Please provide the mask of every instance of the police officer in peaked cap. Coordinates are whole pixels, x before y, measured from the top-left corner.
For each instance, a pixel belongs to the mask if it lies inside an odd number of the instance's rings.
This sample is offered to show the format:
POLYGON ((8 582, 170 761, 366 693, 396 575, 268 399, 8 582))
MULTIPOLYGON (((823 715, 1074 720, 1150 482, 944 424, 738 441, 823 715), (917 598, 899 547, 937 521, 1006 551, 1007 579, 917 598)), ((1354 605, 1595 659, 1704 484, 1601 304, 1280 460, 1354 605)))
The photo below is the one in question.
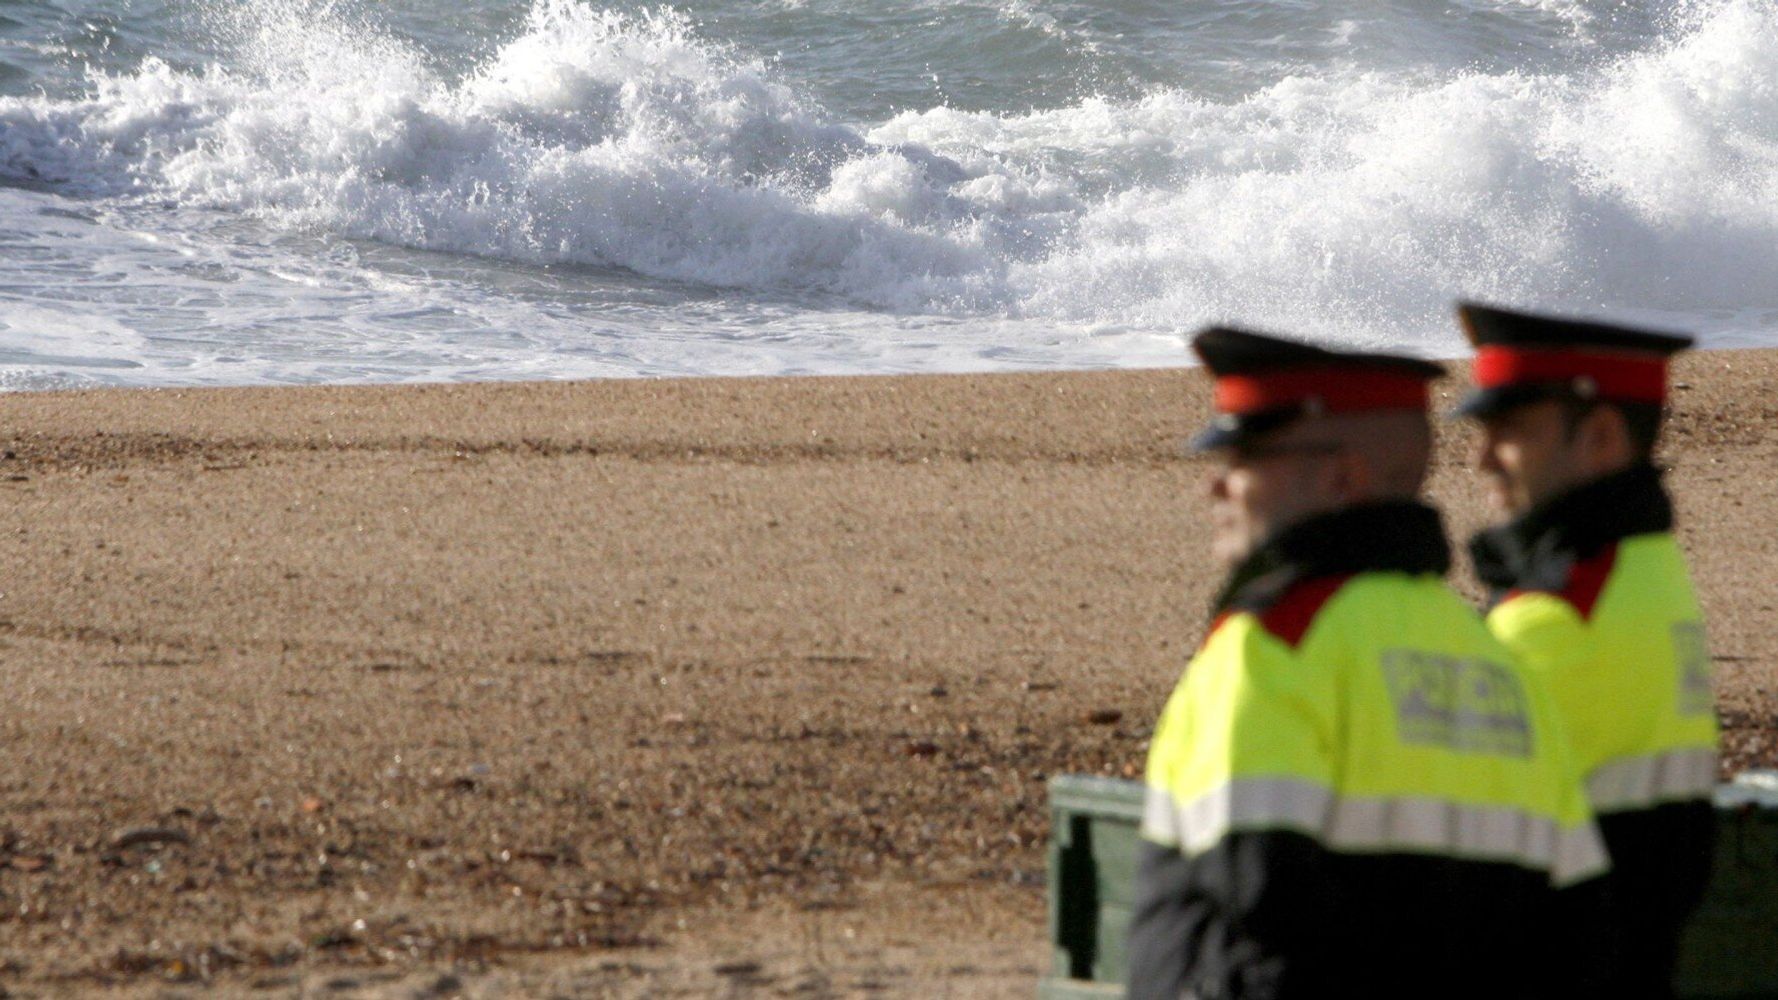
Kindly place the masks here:
POLYGON ((1131 998, 1482 998, 1577 995, 1592 959, 1574 952, 1552 925, 1557 898, 1598 884, 1606 857, 1547 697, 1442 580, 1450 556, 1438 513, 1418 500, 1429 458, 1428 385, 1441 369, 1412 358, 1339 351, 1221 327, 1197 335, 1193 346, 1213 375, 1217 418, 1194 444, 1219 462, 1212 489, 1215 553, 1230 568, 1206 637, 1166 705, 1151 743, 1139 878, 1129 941, 1131 998))
POLYGON ((1611 903, 1606 930, 1616 939, 1608 996, 1669 997, 1680 931, 1704 893, 1714 839, 1713 789, 1717 778, 1717 726, 1700 609, 1673 528, 1673 507, 1652 457, 1666 400, 1668 358, 1691 343, 1689 338, 1464 304, 1458 315, 1476 350, 1473 391, 1458 411, 1481 422, 1480 470, 1492 481, 1494 505, 1509 519, 1471 543, 1477 572, 1492 593, 1487 625, 1549 687, 1568 731, 1613 864, 1605 888, 1611 903))

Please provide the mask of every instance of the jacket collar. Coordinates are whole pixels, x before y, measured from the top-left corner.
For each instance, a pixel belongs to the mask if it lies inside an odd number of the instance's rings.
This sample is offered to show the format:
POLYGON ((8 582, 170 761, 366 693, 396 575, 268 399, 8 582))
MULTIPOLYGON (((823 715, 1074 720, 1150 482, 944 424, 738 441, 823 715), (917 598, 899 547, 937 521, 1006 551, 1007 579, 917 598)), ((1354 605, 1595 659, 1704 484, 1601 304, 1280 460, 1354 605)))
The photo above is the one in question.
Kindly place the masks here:
POLYGON ((1550 499, 1504 525, 1479 533, 1469 544, 1478 577, 1494 591, 1531 586, 1540 589, 1561 588, 1567 567, 1631 536, 1672 530, 1673 508, 1661 480, 1661 471, 1651 464, 1641 464, 1597 479, 1550 499))
POLYGON ((1414 501, 1393 501, 1351 507, 1298 522, 1271 537, 1233 569, 1214 607, 1217 614, 1235 610, 1258 610, 1270 606, 1298 583, 1315 578, 1371 572, 1446 573, 1450 564, 1450 552, 1438 511, 1414 501))

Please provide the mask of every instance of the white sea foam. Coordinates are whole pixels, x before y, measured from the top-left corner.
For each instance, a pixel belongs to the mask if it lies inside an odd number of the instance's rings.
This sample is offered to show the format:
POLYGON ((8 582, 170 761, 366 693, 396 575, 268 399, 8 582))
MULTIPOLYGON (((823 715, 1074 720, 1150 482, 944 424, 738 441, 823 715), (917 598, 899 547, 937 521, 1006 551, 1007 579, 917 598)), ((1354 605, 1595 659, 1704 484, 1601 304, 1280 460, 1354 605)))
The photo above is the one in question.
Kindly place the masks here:
MULTIPOLYGON (((1288 77, 1235 101, 1210 100, 1178 88, 1021 114, 936 108, 860 125, 836 121, 768 65, 702 36, 685 17, 667 11, 623 14, 568 0, 537 0, 522 30, 464 75, 440 72, 425 54, 312 2, 267 0, 228 7, 240 57, 197 73, 154 62, 127 74, 96 73, 83 99, 0 98, 0 177, 106 202, 244 213, 282 232, 333 235, 514 262, 620 267, 659 280, 829 299, 850 309, 1003 322, 1022 332, 1049 322, 1176 343, 1180 329, 1226 318, 1432 352, 1454 347, 1447 305, 1457 295, 1591 312, 1678 316, 1728 337, 1746 334, 1735 325, 1778 309, 1778 0, 1717 0, 1692 6, 1659 45, 1570 74, 1386 73, 1343 68, 1288 77)), ((1581 3, 1534 0, 1583 22, 1581 3)), ((1023 17, 1037 9, 1015 0, 1004 8, 1023 17)))
POLYGON ((1461 75, 1435 85, 1378 75, 1293 77, 1235 104, 1215 104, 1168 91, 1127 106, 1100 103, 1017 118, 941 110, 903 116, 869 133, 874 142, 920 143, 975 168, 989 161, 1070 161, 1076 177, 1142 176, 1142 182, 1112 189, 1072 218, 1073 235, 1054 254, 1011 268, 1012 301, 1027 314, 1156 326, 1175 318, 1240 317, 1292 329, 1330 330, 1373 343, 1450 342, 1445 309, 1454 294, 1590 310, 1697 312, 1778 304, 1778 10, 1762 2, 1716 5, 1673 44, 1578 76, 1461 75))

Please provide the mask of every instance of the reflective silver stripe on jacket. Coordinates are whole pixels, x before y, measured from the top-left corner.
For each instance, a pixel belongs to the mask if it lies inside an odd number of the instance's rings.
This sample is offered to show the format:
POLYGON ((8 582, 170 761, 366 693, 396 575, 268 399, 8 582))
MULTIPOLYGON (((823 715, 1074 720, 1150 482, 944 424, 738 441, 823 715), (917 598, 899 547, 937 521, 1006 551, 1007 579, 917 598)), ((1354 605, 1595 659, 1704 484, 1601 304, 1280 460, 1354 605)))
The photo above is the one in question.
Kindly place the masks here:
POLYGON ((1349 850, 1408 850, 1514 863, 1539 870, 1547 870, 1553 883, 1564 886, 1604 873, 1608 867, 1607 854, 1596 827, 1591 822, 1565 830, 1552 819, 1508 807, 1468 805, 1432 799, 1408 798, 1345 798, 1336 803, 1327 838, 1329 846, 1349 850))
POLYGON ((1148 839, 1192 855, 1207 851, 1232 830, 1291 829, 1316 838, 1331 850, 1346 852, 1404 851, 1510 863, 1549 873, 1554 885, 1568 885, 1606 872, 1609 862, 1594 823, 1563 830, 1554 820, 1506 807, 1468 805, 1433 799, 1406 797, 1343 797, 1318 784, 1287 779, 1249 779, 1230 782, 1179 807, 1167 792, 1150 787, 1146 800, 1143 834, 1148 839))
POLYGON ((1714 748, 1688 748, 1655 754, 1614 759, 1594 769, 1587 779, 1587 794, 1596 812, 1608 813, 1652 806, 1662 803, 1694 798, 1709 799, 1717 784, 1718 754, 1714 748))
POLYGON ((1168 792, 1150 786, 1145 803, 1143 837, 1164 845, 1175 846, 1188 855, 1207 851, 1231 829, 1291 829, 1319 838, 1325 830, 1332 794, 1329 789, 1311 782, 1289 779, 1246 779, 1225 784, 1180 806, 1168 792))

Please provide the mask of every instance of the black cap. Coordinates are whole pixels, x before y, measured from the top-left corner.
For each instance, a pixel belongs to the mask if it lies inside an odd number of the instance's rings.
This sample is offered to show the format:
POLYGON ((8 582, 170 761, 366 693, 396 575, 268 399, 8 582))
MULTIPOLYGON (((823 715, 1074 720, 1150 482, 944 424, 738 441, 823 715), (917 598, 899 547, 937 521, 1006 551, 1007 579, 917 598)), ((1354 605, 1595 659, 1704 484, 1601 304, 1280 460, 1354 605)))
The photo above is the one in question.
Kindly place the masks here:
POLYGON ((1445 373, 1441 366, 1414 357, 1347 351, 1234 328, 1212 327, 1193 337, 1192 347, 1216 379, 1216 420, 1192 441, 1191 448, 1201 451, 1233 446, 1310 414, 1388 410, 1425 410, 1427 403, 1427 383, 1445 373))
POLYGON ((1478 350, 1473 367, 1474 390, 1457 407, 1455 415, 1484 417, 1537 401, 1559 398, 1659 405, 1665 398, 1666 370, 1669 356, 1694 344, 1690 337, 1596 322, 1546 316, 1462 302, 1456 310, 1467 337, 1478 350))

